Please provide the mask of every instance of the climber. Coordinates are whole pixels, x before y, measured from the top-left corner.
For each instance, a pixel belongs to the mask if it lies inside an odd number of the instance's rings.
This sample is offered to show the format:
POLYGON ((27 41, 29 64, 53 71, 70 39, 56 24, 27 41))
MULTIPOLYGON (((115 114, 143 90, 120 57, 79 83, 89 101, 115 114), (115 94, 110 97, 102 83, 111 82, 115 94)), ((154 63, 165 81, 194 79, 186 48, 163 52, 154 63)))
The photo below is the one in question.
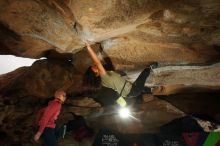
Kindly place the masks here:
POLYGON ((146 79, 149 75, 151 70, 157 67, 157 63, 154 63, 145 69, 143 70, 134 83, 132 83, 128 81, 121 77, 121 75, 113 71, 106 71, 98 57, 89 44, 89 43, 86 42, 87 50, 94 64, 94 66, 90 66, 84 74, 83 85, 93 89, 95 90, 101 88, 101 85, 105 86, 114 90, 118 93, 120 97, 116 99, 116 103, 120 105, 122 107, 126 106, 127 104, 124 98, 130 98, 139 96, 143 90, 144 89, 146 94, 147 93, 151 93, 151 88, 145 87, 144 86, 146 79))
POLYGON ((43 108, 38 112, 37 119, 38 132, 35 134, 34 139, 36 142, 38 141, 40 137, 42 137, 44 142, 45 142, 46 146, 58 146, 58 137, 59 137, 64 133, 62 133, 64 129, 62 128, 57 128, 55 122, 60 112, 62 105, 66 99, 66 93, 62 90, 57 90, 54 95, 55 97, 55 99, 49 102, 47 107, 43 108))

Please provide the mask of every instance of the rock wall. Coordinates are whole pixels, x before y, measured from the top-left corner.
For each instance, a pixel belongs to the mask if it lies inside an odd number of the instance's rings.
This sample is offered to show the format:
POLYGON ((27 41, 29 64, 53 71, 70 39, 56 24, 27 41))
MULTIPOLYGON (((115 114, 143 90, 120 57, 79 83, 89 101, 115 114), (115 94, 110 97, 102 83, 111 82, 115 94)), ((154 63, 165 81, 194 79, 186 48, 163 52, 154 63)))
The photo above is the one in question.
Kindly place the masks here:
POLYGON ((220 22, 218 18, 220 14, 219 9, 220 5, 218 0, 214 0, 210 1, 206 0, 186 1, 177 1, 171 0, 167 1, 153 0, 141 0, 143 1, 127 0, 104 1, 98 0, 94 1, 74 0, 67 0, 63 1, 55 0, 23 0, 25 1, 13 0, 8 1, 4 0, 0 4, 0 11, 1 37, 0 41, 2 46, 0 50, 1 54, 14 54, 19 56, 23 56, 37 58, 44 56, 47 51, 53 49, 63 53, 66 52, 75 53, 84 47, 83 40, 87 40, 101 43, 104 51, 112 60, 115 66, 120 65, 132 66, 141 65, 145 65, 152 61, 171 62, 190 63, 219 61, 219 24, 220 22))
MULTIPOLYGON (((67 101, 59 121, 61 124, 68 119, 68 112, 74 112, 81 115, 90 117, 95 113, 102 112, 101 105, 83 94, 82 79, 83 74, 91 62, 89 57, 84 48, 84 41, 88 40, 104 63, 112 66, 115 70, 126 73, 132 83, 141 71, 152 62, 159 62, 159 67, 152 72, 145 85, 153 88, 153 95, 159 95, 188 114, 197 114, 203 109, 210 109, 201 113, 212 118, 208 119, 219 122, 219 114, 215 104, 218 100, 207 95, 212 94, 218 96, 220 88, 220 69, 219 65, 220 57, 220 0, 196 0, 192 1, 184 0, 111 0, 106 1, 98 0, 0 0, 0 54, 9 54, 23 57, 36 58, 47 57, 43 60, 37 61, 30 67, 24 67, 10 73, 0 76, 0 132, 6 132, 5 142, 11 140, 10 144, 33 144, 32 137, 34 132, 32 124, 36 113, 46 99, 53 95, 54 91, 59 88, 65 89, 71 98, 67 101), (198 95, 204 94, 204 98, 197 106, 193 106, 199 99, 198 95), (88 108, 76 107, 77 106, 88 106, 88 108), (108 58, 110 62, 105 59, 108 58)), ((105 126, 124 133, 149 131, 156 132, 159 126, 176 117, 184 115, 184 113, 166 102, 154 98, 150 99, 143 99, 149 103, 141 105, 136 117, 141 121, 129 121, 126 125, 114 115, 88 119, 95 128, 105 126)), ((69 139, 63 144, 71 143, 73 139, 69 139)), ((113 111, 105 106, 104 111, 113 111)), ((91 144, 91 139, 87 142, 91 144)))
POLYGON ((1 78, 1 82, 4 83, 9 82, 1 89, 1 93, 6 95, 7 96, 15 96, 20 97, 31 96, 45 98, 51 97, 57 89, 63 89, 68 92, 66 93, 70 93, 73 91, 78 91, 82 90, 82 74, 80 74, 68 60, 58 60, 48 59, 50 60, 43 59, 45 60, 40 60, 35 62, 32 66, 28 68, 23 72, 19 74, 20 69, 13 72, 8 75, 9 76, 5 75, 1 78), (18 76, 14 79, 10 79, 11 74, 15 74, 18 76), (8 77, 7 79, 6 76, 8 77))

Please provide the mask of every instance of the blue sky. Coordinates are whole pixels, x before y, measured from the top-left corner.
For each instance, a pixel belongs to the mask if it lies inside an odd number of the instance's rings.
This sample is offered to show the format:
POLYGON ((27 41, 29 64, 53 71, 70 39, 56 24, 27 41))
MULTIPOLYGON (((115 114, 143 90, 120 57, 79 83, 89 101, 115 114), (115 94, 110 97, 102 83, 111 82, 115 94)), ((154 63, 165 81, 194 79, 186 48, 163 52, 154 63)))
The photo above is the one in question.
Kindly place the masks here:
POLYGON ((18 57, 16 57, 12 55, 0 55, 0 75, 3 74, 10 72, 20 67, 25 66, 31 66, 33 62, 37 61, 35 60, 37 59, 33 59, 18 57))

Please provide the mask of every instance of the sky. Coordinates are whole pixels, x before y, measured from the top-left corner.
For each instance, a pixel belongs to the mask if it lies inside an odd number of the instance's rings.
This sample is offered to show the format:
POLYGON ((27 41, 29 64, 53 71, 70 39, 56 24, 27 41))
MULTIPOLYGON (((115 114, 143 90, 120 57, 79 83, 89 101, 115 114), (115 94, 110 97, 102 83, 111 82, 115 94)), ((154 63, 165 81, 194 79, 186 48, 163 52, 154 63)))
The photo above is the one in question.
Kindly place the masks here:
POLYGON ((0 55, 0 75, 3 74, 10 72, 20 67, 25 66, 31 66, 33 62, 37 61, 35 60, 37 59, 33 59, 18 57, 16 57, 12 55, 0 55))

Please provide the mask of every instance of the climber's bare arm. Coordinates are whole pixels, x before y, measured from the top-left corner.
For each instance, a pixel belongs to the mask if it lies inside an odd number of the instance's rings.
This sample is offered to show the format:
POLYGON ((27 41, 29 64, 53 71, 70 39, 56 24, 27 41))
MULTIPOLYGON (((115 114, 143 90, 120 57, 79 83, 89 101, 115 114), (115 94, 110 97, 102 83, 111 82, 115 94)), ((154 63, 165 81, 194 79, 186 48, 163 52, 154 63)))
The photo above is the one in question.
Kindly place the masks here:
POLYGON ((106 74, 106 71, 98 57, 94 51, 88 43, 86 43, 87 49, 88 52, 94 64, 95 65, 96 65, 99 71, 99 74, 102 75, 106 74))

